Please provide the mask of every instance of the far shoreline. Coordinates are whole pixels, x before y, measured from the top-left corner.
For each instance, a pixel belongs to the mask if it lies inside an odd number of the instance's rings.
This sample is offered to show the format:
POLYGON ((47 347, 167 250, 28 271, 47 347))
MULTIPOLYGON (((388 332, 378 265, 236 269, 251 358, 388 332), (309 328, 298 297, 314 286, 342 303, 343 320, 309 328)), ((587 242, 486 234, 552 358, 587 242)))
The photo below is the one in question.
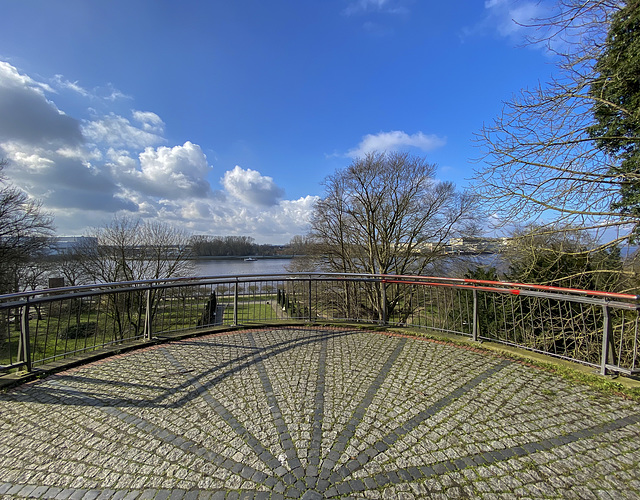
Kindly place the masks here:
POLYGON ((243 260, 249 258, 259 260, 270 260, 281 259, 290 260, 297 257, 299 257, 302 255, 275 255, 271 256, 251 255, 246 255, 242 256, 192 256, 187 258, 187 260, 243 260))

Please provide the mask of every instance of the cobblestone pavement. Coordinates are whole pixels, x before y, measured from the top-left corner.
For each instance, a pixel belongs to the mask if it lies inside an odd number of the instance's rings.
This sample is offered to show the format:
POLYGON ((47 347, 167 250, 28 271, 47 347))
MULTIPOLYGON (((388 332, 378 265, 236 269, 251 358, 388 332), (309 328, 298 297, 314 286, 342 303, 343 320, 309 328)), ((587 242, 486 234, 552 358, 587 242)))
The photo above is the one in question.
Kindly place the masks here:
POLYGON ((282 328, 239 331, 173 342, 110 358, 25 385, 0 395, 0 497, 9 498, 103 499, 290 498, 316 499, 329 498, 411 499, 416 498, 640 498, 640 405, 566 381, 550 373, 486 353, 436 342, 356 330, 321 328, 282 328))

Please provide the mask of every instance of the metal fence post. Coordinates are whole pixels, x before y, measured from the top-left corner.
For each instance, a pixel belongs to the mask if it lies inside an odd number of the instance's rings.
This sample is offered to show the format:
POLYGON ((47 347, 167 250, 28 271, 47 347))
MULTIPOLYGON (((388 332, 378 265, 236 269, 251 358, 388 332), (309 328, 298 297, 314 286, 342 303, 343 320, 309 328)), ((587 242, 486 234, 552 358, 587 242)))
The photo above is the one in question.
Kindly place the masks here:
POLYGON ((473 288, 473 307, 472 330, 472 339, 475 343, 478 339, 478 303, 477 290, 473 288))
POLYGON ((18 352, 18 362, 24 362, 28 373, 32 371, 31 355, 30 350, 29 327, 29 299, 27 296, 26 302, 22 309, 21 322, 21 328, 18 352))
POLYGON ((381 285, 382 307, 382 323, 383 325, 387 325, 388 320, 387 315, 387 305, 386 288, 384 280, 381 280, 381 285))
POLYGON ((144 336, 144 340, 151 340, 152 332, 151 316, 152 298, 152 285, 150 285, 146 293, 146 308, 145 313, 144 336))
POLYGON ((237 326, 238 324, 238 305, 239 285, 239 281, 237 277, 236 277, 235 281, 234 292, 234 298, 233 319, 233 326, 237 326))
POLYGON ((312 281, 311 276, 309 276, 308 285, 308 321, 312 323, 312 281))
POLYGON ((602 354, 601 355, 601 366, 600 375, 606 375, 606 366, 609 356, 609 351, 611 332, 610 316, 609 312, 609 308, 605 303, 603 307, 604 318, 603 325, 602 354))

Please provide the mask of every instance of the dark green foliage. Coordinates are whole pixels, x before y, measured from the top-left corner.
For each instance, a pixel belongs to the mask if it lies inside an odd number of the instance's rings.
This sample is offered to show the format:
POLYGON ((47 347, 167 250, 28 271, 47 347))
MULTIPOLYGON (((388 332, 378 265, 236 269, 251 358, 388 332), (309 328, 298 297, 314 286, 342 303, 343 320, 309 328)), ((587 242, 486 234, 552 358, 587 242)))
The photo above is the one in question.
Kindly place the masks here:
POLYGON ((198 326, 205 326, 212 325, 216 324, 217 300, 215 292, 212 292, 205 306, 202 316, 198 321, 198 326))
POLYGON ((277 255, 282 252, 282 247, 278 245, 260 244, 255 243, 254 238, 247 236, 216 236, 196 235, 191 238, 190 244, 193 255, 201 257, 216 256, 246 256, 250 255, 271 256, 277 255))
MULTIPOLYGON (((585 359, 594 363, 599 363, 603 318, 602 307, 547 298, 488 292, 477 290, 477 316, 479 336, 506 340, 563 356, 585 359)), ((615 291, 619 287, 622 264, 619 250, 615 248, 606 250, 586 251, 592 247, 575 233, 559 233, 543 235, 534 231, 519 235, 505 256, 510 266, 506 281, 606 291, 615 291)), ((494 268, 480 268, 467 271, 465 278, 493 282, 499 278, 494 268)), ((473 291, 465 292, 467 307, 473 307, 473 291)))
MULTIPOLYGON (((576 231, 549 233, 536 232, 536 228, 532 227, 526 232, 519 234, 507 256, 509 266, 508 281, 611 292, 618 290, 621 281, 622 261, 618 248, 593 250, 595 242, 576 231)), ((505 331, 513 331, 516 342, 559 355, 588 360, 595 363, 599 360, 603 319, 601 307, 572 302, 531 297, 523 297, 519 302, 505 296, 502 309, 505 331)))
MULTIPOLYGON (((503 321, 504 313, 504 306, 502 298, 498 295, 490 292, 477 291, 477 308, 478 334, 481 336, 486 336, 496 332, 499 328, 503 321)), ((477 267, 477 268, 468 270, 464 277, 468 279, 487 281, 500 281, 495 267, 477 267)), ((465 292, 468 308, 472 309, 473 305, 473 291, 465 292)))
POLYGON ((71 325, 64 330, 59 333, 58 336, 61 339, 73 339, 86 338, 90 336, 95 334, 97 329, 97 323, 93 322, 83 323, 75 324, 71 325))
MULTIPOLYGON (((611 168, 609 174, 615 176, 615 181, 619 186, 619 197, 610 207, 623 215, 636 219, 640 219, 640 150, 639 146, 640 130, 640 6, 639 0, 633 0, 625 3, 623 7, 613 15, 604 50, 595 67, 598 75, 591 87, 590 93, 594 100, 593 111, 596 123, 588 129, 591 137, 595 139, 597 146, 618 160, 618 164, 611 168)), ((640 225, 637 223, 633 233, 636 240, 640 235, 640 225)))
POLYGON ((486 281, 500 281, 495 267, 480 267, 480 266, 473 269, 468 269, 464 276, 466 279, 470 279, 486 281))
POLYGON ((589 252, 586 248, 563 249, 561 244, 544 247, 535 248, 532 253, 523 255, 510 261, 507 279, 511 281, 536 284, 543 284, 571 288, 606 291, 615 291, 618 285, 622 263, 618 247, 589 252))

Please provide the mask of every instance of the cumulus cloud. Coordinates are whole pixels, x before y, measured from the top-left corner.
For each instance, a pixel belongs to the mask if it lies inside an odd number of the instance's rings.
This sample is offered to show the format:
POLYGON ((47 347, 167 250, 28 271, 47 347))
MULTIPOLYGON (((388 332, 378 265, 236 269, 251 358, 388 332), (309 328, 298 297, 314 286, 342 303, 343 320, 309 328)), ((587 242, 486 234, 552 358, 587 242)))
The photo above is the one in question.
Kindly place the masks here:
POLYGON ((117 152, 112 150, 108 153, 113 161, 110 165, 116 179, 124 185, 137 190, 146 195, 174 199, 198 197, 204 197, 210 192, 210 186, 206 178, 210 170, 206 157, 199 146, 188 141, 182 146, 169 147, 147 148, 139 154, 137 163, 127 152, 117 152))
POLYGON ((60 234, 83 234, 87 229, 107 222, 116 212, 132 212, 144 218, 178 225, 195 233, 250 235, 263 242, 281 243, 307 230, 316 197, 307 197, 296 200, 283 200, 284 191, 272 179, 254 170, 239 167, 222 174, 221 189, 214 191, 207 179, 213 170, 200 146, 189 141, 172 147, 164 144, 165 123, 160 116, 149 110, 131 110, 129 115, 114 112, 98 115, 92 104, 104 105, 124 96, 111 86, 87 90, 78 83, 59 75, 50 80, 52 87, 24 75, 8 63, 0 62, 0 158, 7 158, 9 163, 4 172, 11 181, 35 199, 42 200, 44 209, 53 213, 60 234), (77 110, 85 103, 87 111, 82 120, 67 116, 50 99, 66 91, 78 103, 77 110))
POLYGON ((190 204, 184 206, 187 211, 180 213, 180 217, 185 217, 185 226, 194 233, 201 234, 234 235, 251 235, 261 242, 274 243, 281 243, 289 241, 294 235, 306 233, 309 229, 310 220, 314 204, 320 199, 315 196, 308 196, 293 200, 282 200, 278 203, 270 207, 264 207, 234 203, 217 203, 212 200, 190 204))
POLYGON ((213 214, 211 207, 207 202, 203 201, 189 201, 182 206, 180 211, 180 215, 186 219, 190 220, 199 219, 209 219, 213 214))
POLYGON ((102 210, 108 212, 122 210, 137 211, 137 205, 119 195, 120 188, 107 173, 76 157, 66 156, 53 151, 35 147, 27 147, 23 144, 13 143, 2 143, 2 150, 9 162, 6 172, 12 180, 30 195, 42 201, 47 209, 59 209, 102 210))
POLYGON ((0 61, 0 140, 19 141, 28 144, 36 145, 44 143, 73 144, 80 144, 83 140, 79 122, 63 113, 51 102, 47 100, 44 91, 51 90, 47 85, 37 82, 25 75, 20 74, 16 68, 5 62, 0 61))
POLYGON ((222 180, 222 184, 229 193, 236 198, 250 204, 254 204, 262 206, 272 206, 276 204, 279 198, 283 197, 284 191, 276 185, 271 177, 263 176, 257 171, 249 169, 243 169, 237 165, 233 170, 226 172, 222 180))
POLYGON ((442 146, 446 143, 446 139, 433 135, 428 135, 420 132, 410 135, 402 131, 392 131, 388 132, 381 132, 377 134, 369 134, 364 137, 357 147, 347 152, 346 156, 353 158, 361 157, 373 151, 393 151, 409 147, 417 148, 423 151, 430 151, 442 146))

